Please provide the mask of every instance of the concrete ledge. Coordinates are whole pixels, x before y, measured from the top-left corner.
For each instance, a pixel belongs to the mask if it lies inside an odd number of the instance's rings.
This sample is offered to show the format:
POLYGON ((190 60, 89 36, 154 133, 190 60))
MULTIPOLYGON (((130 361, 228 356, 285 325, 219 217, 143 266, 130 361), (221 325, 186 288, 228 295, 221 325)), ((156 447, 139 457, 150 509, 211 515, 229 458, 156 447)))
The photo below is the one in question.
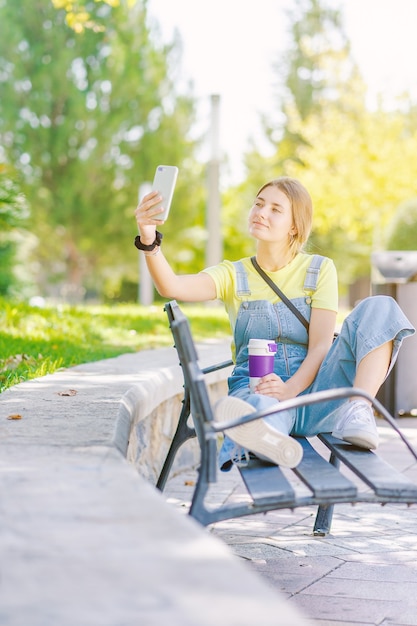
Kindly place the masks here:
MULTIPOLYGON (((158 467, 157 456, 171 435, 171 424, 179 412, 182 378, 175 350, 167 349, 132 354, 67 370, 16 386, 0 396, 0 623, 4 626, 119 626, 159 626, 164 623, 176 626, 208 626, 225 623, 252 626, 256 621, 265 625, 302 626, 307 622, 298 612, 235 558, 226 546, 187 516, 180 515, 151 484, 158 467), (21 420, 6 420, 13 412, 22 415, 21 420)), ((199 345, 202 365, 228 358, 228 344, 199 345)), ((219 393, 225 373, 215 374, 211 393, 219 393)))
MULTIPOLYGON (((116 430, 115 441, 118 448, 138 470, 141 475, 155 485, 171 442, 182 406, 183 390, 183 375, 174 350, 175 365, 169 365, 168 355, 163 351, 157 356, 161 363, 159 369, 140 373, 138 377, 140 381, 130 388, 123 398, 120 407, 116 430)), ((229 343, 214 342, 210 344, 200 344, 198 348, 202 367, 230 358, 229 343)), ((183 468, 193 466, 199 462, 198 444, 194 439, 184 444, 177 454, 172 471, 176 472, 183 468)), ((227 393, 227 377, 232 369, 230 368, 210 373, 207 378, 210 397, 213 401, 227 393)))

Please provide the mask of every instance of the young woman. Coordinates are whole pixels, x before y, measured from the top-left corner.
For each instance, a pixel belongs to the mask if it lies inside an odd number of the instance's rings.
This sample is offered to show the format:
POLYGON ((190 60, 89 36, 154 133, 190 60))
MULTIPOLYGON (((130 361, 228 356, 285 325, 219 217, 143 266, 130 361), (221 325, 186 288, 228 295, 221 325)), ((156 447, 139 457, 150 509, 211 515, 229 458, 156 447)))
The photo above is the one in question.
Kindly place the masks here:
MULTIPOLYGON (((262 185, 249 212, 248 225, 250 234, 256 241, 256 261, 309 322, 309 332, 259 274, 248 257, 234 263, 226 260, 197 274, 176 275, 161 251, 161 239, 155 228, 163 222, 157 218, 164 208, 154 208, 161 199, 156 191, 146 195, 137 207, 135 214, 140 235, 134 243, 144 253, 151 276, 160 295, 167 298, 191 302, 222 299, 228 314, 233 334, 232 350, 235 366, 229 381, 229 395, 216 404, 216 414, 220 419, 236 417, 267 408, 280 401, 318 390, 351 386, 362 389, 374 397, 394 364, 403 338, 416 332, 393 298, 385 296, 369 297, 359 303, 345 320, 339 335, 333 343, 338 301, 338 290, 335 266, 330 259, 302 252, 312 227, 312 203, 309 193, 298 180, 287 177, 282 177, 262 185), (274 372, 262 378, 253 393, 249 389, 248 344, 250 338, 267 339, 277 342, 274 372)), ((250 452, 283 466, 295 467, 302 459, 302 447, 290 434, 312 436, 320 432, 333 432, 334 436, 367 449, 375 449, 378 444, 378 434, 372 408, 362 397, 338 400, 273 414, 268 417, 228 430, 219 457, 220 469, 229 470, 233 462, 240 462, 250 452)))

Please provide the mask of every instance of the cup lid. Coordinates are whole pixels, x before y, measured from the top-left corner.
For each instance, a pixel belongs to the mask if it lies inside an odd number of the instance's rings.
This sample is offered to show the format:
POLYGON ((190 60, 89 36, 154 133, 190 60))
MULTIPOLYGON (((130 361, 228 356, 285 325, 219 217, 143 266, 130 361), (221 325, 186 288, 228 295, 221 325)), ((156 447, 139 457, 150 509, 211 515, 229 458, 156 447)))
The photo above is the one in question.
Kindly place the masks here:
POLYGON ((270 352, 273 353, 277 352, 277 345, 274 341, 265 339, 257 339, 253 338, 249 340, 249 348, 260 349, 262 349, 270 352))

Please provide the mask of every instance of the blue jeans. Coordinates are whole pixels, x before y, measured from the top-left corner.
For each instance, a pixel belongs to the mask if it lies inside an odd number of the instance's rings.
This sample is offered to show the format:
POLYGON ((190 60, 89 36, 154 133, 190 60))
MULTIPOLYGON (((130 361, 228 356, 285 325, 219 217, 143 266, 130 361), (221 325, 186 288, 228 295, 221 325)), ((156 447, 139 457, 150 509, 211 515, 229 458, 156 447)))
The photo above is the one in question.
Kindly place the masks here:
MULTIPOLYGON (((403 338, 413 334, 415 330, 394 299, 388 296, 379 295, 367 298, 360 302, 346 318, 339 334, 322 363, 314 381, 302 394, 328 389, 353 386, 357 365, 370 352, 389 341, 393 341, 393 351, 388 374, 396 361, 403 338)), ((249 389, 249 379, 247 345, 251 337, 275 340, 278 344, 274 368, 275 373, 285 381, 296 372, 307 354, 307 333, 292 312, 282 302, 274 305, 266 301, 243 302, 239 310, 234 336, 236 345, 236 365, 229 380, 229 395, 236 396, 249 403, 257 410, 267 409, 278 401, 262 394, 252 394, 249 389)), ((331 432, 335 425, 334 413, 337 407, 347 400, 340 399, 334 401, 316 404, 271 415, 264 419, 280 432, 297 435, 312 436, 322 432, 331 432)), ((220 467, 227 463, 236 451, 236 445, 226 435, 218 457, 220 467)), ((301 300, 294 302, 308 319, 309 315, 301 300)))

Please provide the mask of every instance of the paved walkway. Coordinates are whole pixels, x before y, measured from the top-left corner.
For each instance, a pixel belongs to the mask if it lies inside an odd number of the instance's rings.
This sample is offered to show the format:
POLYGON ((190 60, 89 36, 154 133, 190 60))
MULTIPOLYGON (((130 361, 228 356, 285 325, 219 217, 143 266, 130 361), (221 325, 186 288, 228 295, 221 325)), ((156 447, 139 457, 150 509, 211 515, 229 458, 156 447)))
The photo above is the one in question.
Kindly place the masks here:
MULTIPOLYGON (((298 608, 318 626, 370 626, 417 626, 417 506, 356 504, 358 505, 338 505, 335 509, 331 534, 323 539, 312 535, 315 511, 310 507, 289 511, 280 511, 212 524, 208 531, 225 542, 250 570, 257 572, 271 587, 286 597, 289 604, 298 608)), ((390 463, 417 481, 417 469, 413 464, 412 456, 389 426, 378 420, 382 438, 380 453, 390 463)), ((185 513, 189 504, 195 473, 189 472, 169 479, 165 493, 168 503, 185 513)), ((237 469, 222 475, 222 483, 211 496, 215 502, 246 497, 237 469)), ((399 424, 417 449, 417 418, 399 419, 399 424)))

